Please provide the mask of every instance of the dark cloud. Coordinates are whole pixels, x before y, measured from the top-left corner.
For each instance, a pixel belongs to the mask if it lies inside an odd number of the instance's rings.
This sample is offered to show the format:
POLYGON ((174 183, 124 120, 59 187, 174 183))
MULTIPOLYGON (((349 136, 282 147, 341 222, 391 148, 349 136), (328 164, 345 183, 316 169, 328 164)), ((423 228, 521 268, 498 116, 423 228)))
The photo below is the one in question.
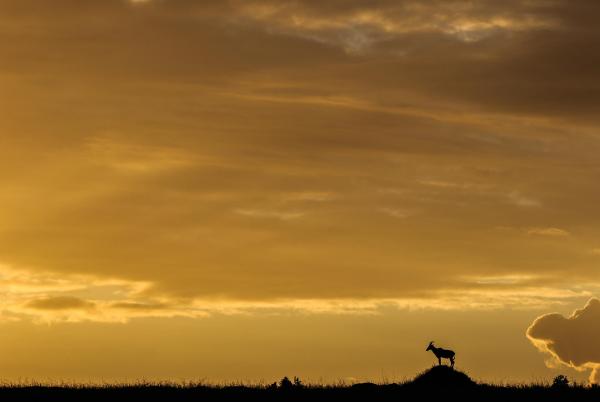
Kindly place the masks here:
POLYGON ((55 296, 51 297, 47 297, 34 300, 27 303, 26 306, 33 309, 44 310, 60 310, 83 309, 92 309, 96 307, 95 303, 75 297, 67 296, 55 296))

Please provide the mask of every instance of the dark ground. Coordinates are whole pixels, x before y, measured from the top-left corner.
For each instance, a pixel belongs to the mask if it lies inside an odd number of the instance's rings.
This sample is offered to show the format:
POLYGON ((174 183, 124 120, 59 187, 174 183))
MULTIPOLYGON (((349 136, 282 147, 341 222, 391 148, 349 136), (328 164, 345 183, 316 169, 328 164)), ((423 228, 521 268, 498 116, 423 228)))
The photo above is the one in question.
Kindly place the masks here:
POLYGON ((367 383, 337 386, 306 386, 285 381, 272 386, 219 386, 162 384, 143 383, 131 385, 97 386, 8 386, 0 387, 0 401, 26 400, 93 401, 201 401, 205 400, 230 401, 234 400, 247 401, 407 401, 443 400, 464 401, 507 401, 511 402, 524 401, 600 401, 600 387, 535 385, 511 386, 500 386, 476 383, 463 373, 445 366, 435 367, 420 374, 411 381, 400 384, 379 384, 367 383))

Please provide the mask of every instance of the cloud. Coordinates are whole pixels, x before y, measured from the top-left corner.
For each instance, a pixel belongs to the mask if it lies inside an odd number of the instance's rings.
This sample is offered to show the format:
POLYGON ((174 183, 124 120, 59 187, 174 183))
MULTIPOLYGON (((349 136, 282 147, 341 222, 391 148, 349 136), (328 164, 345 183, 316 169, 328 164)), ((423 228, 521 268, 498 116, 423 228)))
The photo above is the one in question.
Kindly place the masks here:
POLYGON ((571 233, 563 229, 552 227, 540 227, 536 228, 531 228, 527 230, 527 234, 532 235, 540 236, 557 237, 567 237, 571 235, 571 233))
POLYGON ((535 283, 536 276, 528 275, 509 274, 509 275, 496 276, 492 276, 470 277, 465 278, 466 280, 471 281, 478 284, 487 285, 513 285, 525 283, 535 283))
POLYGON ((239 2, 237 12, 246 19, 266 23, 282 32, 344 47, 347 52, 362 52, 378 42, 389 40, 397 36, 416 34, 428 34, 437 33, 466 42, 475 42, 490 36, 506 32, 537 30, 551 27, 557 24, 554 18, 531 13, 535 8, 519 2, 511 3, 512 9, 507 7, 501 12, 494 12, 493 7, 488 8, 488 4, 469 3, 460 1, 405 3, 394 4, 386 1, 374 1, 367 5, 355 2, 338 2, 334 5, 322 5, 308 1, 300 1, 285 5, 270 1, 239 2))
POLYGON ((447 181, 428 179, 424 180, 419 180, 419 183, 423 185, 445 189, 467 189, 472 186, 468 183, 456 183, 447 181))
POLYGON ((286 194, 282 197, 286 201, 296 201, 301 202, 305 201, 310 202, 326 202, 331 201, 337 198, 337 194, 330 192, 315 192, 307 191, 305 192, 295 192, 286 194))
POLYGON ((511 192, 508 196, 509 202, 515 205, 522 207, 541 207, 541 202, 533 198, 525 196, 518 192, 511 192))
POLYGON ((557 313, 546 314, 536 318, 526 332, 528 339, 541 351, 548 354, 555 360, 560 363, 579 370, 592 369, 589 379, 591 383, 597 383, 600 378, 600 300, 592 297, 582 309, 575 310, 571 316, 567 317, 557 313))
POLYGON ((411 216, 415 214, 415 212, 411 210, 401 209, 403 208, 397 208, 383 207, 378 209, 385 214, 398 219, 403 219, 411 216))
POLYGON ((306 214, 304 212, 296 211, 284 211, 261 209, 253 209, 239 208, 234 211, 240 215, 256 218, 272 218, 285 221, 297 219, 302 217, 306 214))
POLYGON ((76 297, 68 296, 55 296, 53 297, 46 297, 30 301, 25 305, 30 308, 41 310, 59 310, 82 309, 92 309, 96 307, 94 303, 76 297))
POLYGON ((90 161, 109 168, 119 170, 125 173, 136 173, 141 174, 158 173, 174 169, 180 169, 191 166, 195 163, 201 162, 201 157, 197 154, 191 154, 182 150, 166 146, 154 146, 146 144, 133 143, 122 138, 117 134, 113 133, 109 135, 100 136, 89 139, 87 143, 88 156, 90 161))
POLYGON ((175 303, 164 299, 145 296, 146 292, 152 287, 152 283, 130 281, 113 278, 103 278, 96 275, 78 275, 20 269, 16 269, 6 265, 0 265, 0 291, 3 301, 0 311, 0 321, 13 320, 27 320, 46 323, 57 322, 78 322, 87 321, 110 322, 124 322, 137 317, 172 317, 176 316, 197 317, 206 316, 204 309, 196 307, 189 303, 175 303))
POLYGON ((169 307, 169 305, 162 303, 151 303, 129 302, 118 302, 110 305, 111 308, 129 310, 152 311, 159 310, 163 310, 169 307))
POLYGON ((0 276, 6 278, 18 278, 17 282, 9 279, 0 282, 0 292, 4 298, 0 314, 0 321, 31 321, 36 323, 85 322, 124 323, 136 318, 153 317, 177 317, 200 318, 217 315, 277 314, 295 312, 306 314, 378 314, 385 308, 409 309, 460 310, 495 309, 510 306, 516 308, 529 308, 551 304, 559 304, 588 295, 583 291, 575 292, 546 287, 536 287, 533 278, 518 275, 496 278, 479 277, 467 279, 460 284, 443 289, 433 289, 427 292, 419 291, 408 293, 402 297, 391 296, 377 297, 352 297, 352 293, 345 297, 323 297, 317 293, 315 297, 254 298, 246 300, 218 297, 175 297, 153 291, 155 284, 81 275, 69 275, 47 272, 37 276, 36 271, 18 270, 5 266, 0 266, 0 276), (519 285, 512 289, 505 285, 519 285))

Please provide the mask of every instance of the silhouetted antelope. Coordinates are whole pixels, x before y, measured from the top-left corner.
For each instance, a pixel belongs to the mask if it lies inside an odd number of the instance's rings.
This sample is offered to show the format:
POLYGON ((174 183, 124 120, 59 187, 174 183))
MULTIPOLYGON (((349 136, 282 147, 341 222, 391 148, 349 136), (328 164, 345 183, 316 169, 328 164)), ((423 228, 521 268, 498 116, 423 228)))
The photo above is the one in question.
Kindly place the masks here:
POLYGON ((449 359, 451 364, 451 367, 454 367, 454 363, 455 353, 454 351, 435 347, 433 341, 431 341, 426 350, 427 351, 431 350, 437 358, 440 366, 442 363, 442 358, 449 359))

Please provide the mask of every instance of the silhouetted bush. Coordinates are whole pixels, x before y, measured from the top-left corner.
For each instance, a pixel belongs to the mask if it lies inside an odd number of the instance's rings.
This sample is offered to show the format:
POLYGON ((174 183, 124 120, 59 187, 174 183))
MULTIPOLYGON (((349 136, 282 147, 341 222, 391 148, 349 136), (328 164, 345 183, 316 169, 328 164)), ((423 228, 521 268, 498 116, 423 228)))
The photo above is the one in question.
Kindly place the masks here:
POLYGON ((276 383, 272 384, 267 388, 272 389, 273 389, 277 388, 283 390, 287 390, 303 388, 305 386, 304 385, 298 376, 294 376, 293 381, 291 380, 286 376, 280 380, 279 384, 276 383))
POLYGON ((568 387, 569 383, 569 382, 568 378, 564 375, 560 374, 554 378, 552 385, 552 387, 557 388, 564 388, 568 387))
POLYGON ((294 385, 290 379, 286 376, 281 379, 279 384, 279 388, 284 389, 284 390, 293 388, 294 385))

